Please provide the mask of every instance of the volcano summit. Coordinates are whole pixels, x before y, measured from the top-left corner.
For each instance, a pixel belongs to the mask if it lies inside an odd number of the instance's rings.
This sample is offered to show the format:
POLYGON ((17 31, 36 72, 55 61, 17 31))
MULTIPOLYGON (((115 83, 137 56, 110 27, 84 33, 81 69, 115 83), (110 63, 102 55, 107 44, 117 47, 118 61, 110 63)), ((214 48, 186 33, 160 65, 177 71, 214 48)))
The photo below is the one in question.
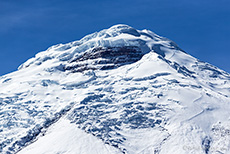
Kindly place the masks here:
POLYGON ((178 47, 175 42, 160 36, 148 30, 137 30, 127 25, 118 24, 107 29, 86 36, 80 40, 64 44, 55 45, 38 54, 21 65, 17 71, 0 77, 0 152, 8 154, 80 154, 84 153, 107 154, 117 153, 138 154, 199 154, 230 153, 230 75, 214 66, 193 57, 178 47))

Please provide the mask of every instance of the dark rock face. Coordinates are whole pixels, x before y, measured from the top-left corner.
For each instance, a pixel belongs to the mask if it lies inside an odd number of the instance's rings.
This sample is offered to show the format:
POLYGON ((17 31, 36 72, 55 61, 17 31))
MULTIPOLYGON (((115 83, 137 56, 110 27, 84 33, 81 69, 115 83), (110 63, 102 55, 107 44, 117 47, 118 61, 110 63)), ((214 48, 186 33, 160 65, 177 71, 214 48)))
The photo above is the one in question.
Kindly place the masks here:
POLYGON ((85 70, 90 70, 90 69, 94 70, 98 69, 102 70, 106 70, 116 68, 120 66, 136 62, 142 58, 143 54, 139 48, 134 46, 128 46, 124 47, 97 47, 79 56, 70 62, 70 65, 65 66, 65 70, 69 70, 73 72, 81 72, 85 70))

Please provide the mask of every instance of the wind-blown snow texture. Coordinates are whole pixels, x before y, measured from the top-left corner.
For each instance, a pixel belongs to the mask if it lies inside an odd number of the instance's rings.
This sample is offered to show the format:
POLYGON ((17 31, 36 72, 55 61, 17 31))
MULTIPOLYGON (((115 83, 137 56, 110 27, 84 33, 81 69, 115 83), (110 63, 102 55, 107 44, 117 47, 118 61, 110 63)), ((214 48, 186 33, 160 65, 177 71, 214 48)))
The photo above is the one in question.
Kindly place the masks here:
POLYGON ((0 77, 0 152, 9 154, 16 153, 22 154, 73 153, 111 153, 146 154, 150 153, 163 154, 183 154, 192 153, 201 154, 230 153, 230 75, 216 67, 192 57, 179 48, 173 41, 159 36, 148 30, 138 30, 126 25, 116 25, 108 29, 88 35, 80 40, 69 43, 52 46, 48 50, 41 52, 20 66, 18 71, 0 77))

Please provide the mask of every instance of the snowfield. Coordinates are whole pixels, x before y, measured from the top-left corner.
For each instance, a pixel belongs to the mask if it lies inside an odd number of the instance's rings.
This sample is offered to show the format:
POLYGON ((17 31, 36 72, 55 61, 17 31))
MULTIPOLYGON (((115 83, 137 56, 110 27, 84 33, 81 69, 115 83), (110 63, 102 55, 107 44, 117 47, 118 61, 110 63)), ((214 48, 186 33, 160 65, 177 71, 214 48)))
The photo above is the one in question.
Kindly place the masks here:
POLYGON ((82 154, 86 153, 99 154, 125 153, 130 154, 205 154, 230 153, 230 75, 214 66, 194 58, 178 47, 173 41, 159 36, 148 30, 137 30, 129 26, 121 24, 86 36, 80 40, 65 44, 61 44, 53 46, 30 59, 20 66, 18 71, 0 77, 0 153, 9 154, 17 153, 22 154, 82 154))
POLYGON ((70 122, 65 119, 61 119, 61 120, 54 124, 54 126, 51 126, 47 132, 47 135, 41 137, 35 142, 18 153, 29 154, 57 154, 70 153, 74 154, 78 153, 85 154, 96 154, 100 153, 107 154, 117 154, 122 153, 117 149, 113 147, 103 143, 102 141, 91 135, 86 133, 82 130, 76 127, 76 125, 74 124, 68 123, 70 122))

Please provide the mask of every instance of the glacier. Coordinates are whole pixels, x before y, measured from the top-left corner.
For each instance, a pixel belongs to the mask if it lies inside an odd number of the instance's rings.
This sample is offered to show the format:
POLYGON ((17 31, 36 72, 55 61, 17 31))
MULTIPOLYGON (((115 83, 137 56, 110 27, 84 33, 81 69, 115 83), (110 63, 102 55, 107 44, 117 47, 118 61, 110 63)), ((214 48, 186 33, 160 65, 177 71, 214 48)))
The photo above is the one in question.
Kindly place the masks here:
POLYGON ((64 44, 55 45, 39 53, 19 66, 19 70, 0 77, 0 152, 5 154, 30 154, 58 154, 107 153, 148 154, 152 153, 159 154, 185 154, 190 153, 203 154, 230 153, 230 75, 224 71, 210 64, 201 61, 185 52, 174 42, 158 35, 149 30, 137 30, 127 25, 119 24, 86 36, 80 40, 64 44))

